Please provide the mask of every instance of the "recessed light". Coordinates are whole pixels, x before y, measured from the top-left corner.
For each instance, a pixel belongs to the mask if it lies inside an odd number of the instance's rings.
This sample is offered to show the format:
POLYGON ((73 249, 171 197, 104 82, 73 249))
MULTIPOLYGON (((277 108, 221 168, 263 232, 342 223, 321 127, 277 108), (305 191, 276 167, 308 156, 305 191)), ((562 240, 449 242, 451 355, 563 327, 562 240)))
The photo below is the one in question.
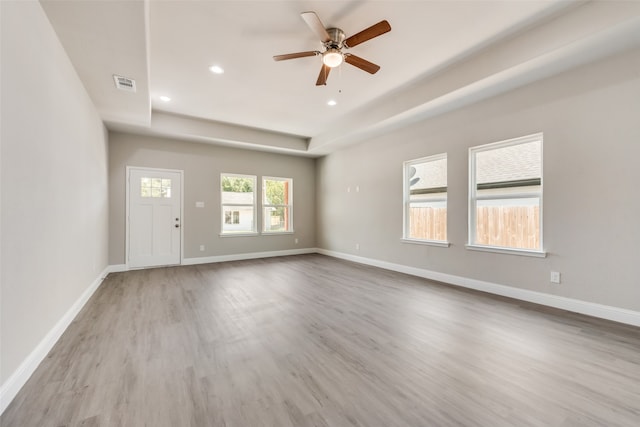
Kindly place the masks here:
POLYGON ((334 100, 330 100, 326 103, 328 104, 326 105, 333 106, 337 105, 337 102, 334 100))
POLYGON ((161 97, 160 95, 160 100, 162 100, 164 102, 168 102, 172 99, 169 96, 163 95, 161 97))
POLYGON ((214 66, 209 67, 209 69, 212 73, 217 74, 222 74, 224 73, 224 69, 221 67, 217 65, 212 65, 214 66))

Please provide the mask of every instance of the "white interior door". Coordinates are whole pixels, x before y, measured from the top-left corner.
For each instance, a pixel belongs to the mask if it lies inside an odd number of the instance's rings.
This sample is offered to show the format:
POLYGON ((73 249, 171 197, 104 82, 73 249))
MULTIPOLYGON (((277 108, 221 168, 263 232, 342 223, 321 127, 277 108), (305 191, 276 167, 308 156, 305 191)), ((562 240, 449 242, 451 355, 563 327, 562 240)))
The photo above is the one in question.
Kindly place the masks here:
POLYGON ((150 267, 154 266, 175 265, 181 263, 181 229, 182 225, 181 204, 181 172, 150 169, 129 168, 128 186, 129 184, 128 264, 130 268, 150 267))

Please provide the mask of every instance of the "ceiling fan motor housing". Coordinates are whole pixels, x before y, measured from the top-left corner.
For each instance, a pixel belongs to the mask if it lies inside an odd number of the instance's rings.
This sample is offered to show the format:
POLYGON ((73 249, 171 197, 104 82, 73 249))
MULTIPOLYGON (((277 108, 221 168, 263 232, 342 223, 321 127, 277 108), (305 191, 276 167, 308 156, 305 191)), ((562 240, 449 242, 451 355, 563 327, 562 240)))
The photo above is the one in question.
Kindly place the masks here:
POLYGON ((330 37, 329 41, 323 43, 328 50, 329 48, 342 49, 344 46, 344 41, 346 38, 345 33, 341 29, 337 28, 330 28, 326 30, 330 37))

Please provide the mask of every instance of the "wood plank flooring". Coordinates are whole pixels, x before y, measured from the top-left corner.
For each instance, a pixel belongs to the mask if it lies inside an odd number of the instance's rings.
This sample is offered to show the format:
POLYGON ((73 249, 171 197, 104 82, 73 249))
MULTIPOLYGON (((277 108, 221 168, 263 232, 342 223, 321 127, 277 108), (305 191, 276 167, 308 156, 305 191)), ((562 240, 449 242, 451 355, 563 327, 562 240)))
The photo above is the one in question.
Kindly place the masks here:
POLYGON ((0 419, 2 427, 55 426, 275 426, 282 427, 327 426, 640 426, 640 329, 431 282, 422 279, 317 255, 302 256, 134 271, 109 275, 0 419))

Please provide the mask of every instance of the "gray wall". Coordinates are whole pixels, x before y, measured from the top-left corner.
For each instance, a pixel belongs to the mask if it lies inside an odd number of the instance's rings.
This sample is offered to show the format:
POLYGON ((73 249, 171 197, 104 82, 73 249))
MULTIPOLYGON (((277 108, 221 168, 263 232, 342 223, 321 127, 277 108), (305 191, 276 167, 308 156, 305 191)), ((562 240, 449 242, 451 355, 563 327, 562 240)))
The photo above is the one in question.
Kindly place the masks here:
POLYGON ((113 265, 125 263, 126 166, 178 169, 184 171, 184 257, 189 258, 308 248, 314 248, 316 243, 315 172, 315 159, 217 146, 207 144, 112 132, 109 136, 110 229, 109 262, 113 265), (259 180, 264 176, 271 176, 293 178, 293 213, 295 234, 243 237, 220 237, 221 210, 220 205, 220 176, 221 172, 257 175, 259 180), (196 201, 205 201, 205 208, 195 208, 196 201), (205 252, 199 250, 200 245, 205 245, 205 252), (300 243, 294 244, 294 238, 298 238, 300 243))
POLYGON ((318 247, 325 249, 479 280, 640 311, 640 258, 638 250, 640 235, 640 200, 638 196, 640 145, 640 52, 636 50, 568 72, 451 113, 406 127, 341 150, 319 160, 317 165, 318 247), (530 134, 544 131, 544 245, 549 254, 545 259, 465 250, 467 236, 468 147, 530 134), (448 152, 448 233, 451 247, 444 248, 402 243, 402 161, 448 152), (562 285, 550 285, 549 278, 551 269, 562 272, 562 285), (352 191, 357 184, 361 192, 352 191))
POLYGON ((9 2, 1 1, 1 37, 2 41, 1 184, 2 215, 1 222, 1 328, 0 379, 3 385, 48 333, 107 267, 108 223, 107 154, 106 132, 94 107, 38 2, 9 2))

